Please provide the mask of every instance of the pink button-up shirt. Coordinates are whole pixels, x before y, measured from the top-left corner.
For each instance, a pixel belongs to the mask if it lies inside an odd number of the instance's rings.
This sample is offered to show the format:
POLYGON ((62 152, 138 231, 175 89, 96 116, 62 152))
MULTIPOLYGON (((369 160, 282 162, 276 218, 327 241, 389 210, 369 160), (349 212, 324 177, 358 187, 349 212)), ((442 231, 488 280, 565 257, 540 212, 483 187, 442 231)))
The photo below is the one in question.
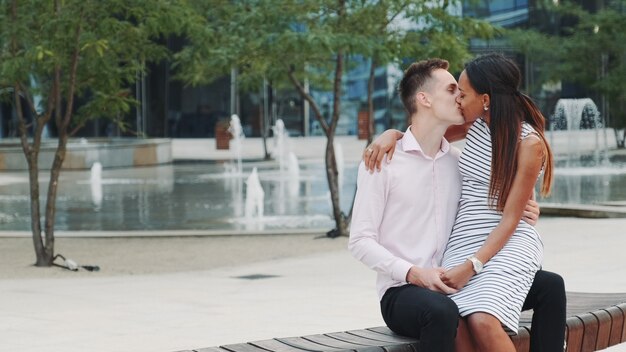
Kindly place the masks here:
POLYGON ((461 178, 458 166, 459 150, 450 146, 446 140, 442 139, 441 148, 434 159, 424 154, 409 128, 402 139, 398 141, 392 161, 388 164, 384 161, 381 171, 371 174, 365 170, 363 162, 359 167, 356 194, 350 231, 349 249, 353 256, 377 272, 377 287, 380 300, 388 288, 406 284, 406 276, 412 265, 422 268, 438 267, 455 220, 461 191, 461 178))

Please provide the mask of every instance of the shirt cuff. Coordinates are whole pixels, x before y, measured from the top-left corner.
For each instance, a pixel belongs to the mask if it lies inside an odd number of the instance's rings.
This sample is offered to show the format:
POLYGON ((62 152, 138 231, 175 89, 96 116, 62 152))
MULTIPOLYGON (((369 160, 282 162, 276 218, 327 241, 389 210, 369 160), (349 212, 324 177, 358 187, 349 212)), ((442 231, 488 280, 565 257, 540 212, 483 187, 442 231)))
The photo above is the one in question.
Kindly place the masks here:
POLYGON ((402 259, 398 259, 393 265, 391 275, 394 280, 401 282, 406 282, 406 278, 409 271, 413 264, 402 259))

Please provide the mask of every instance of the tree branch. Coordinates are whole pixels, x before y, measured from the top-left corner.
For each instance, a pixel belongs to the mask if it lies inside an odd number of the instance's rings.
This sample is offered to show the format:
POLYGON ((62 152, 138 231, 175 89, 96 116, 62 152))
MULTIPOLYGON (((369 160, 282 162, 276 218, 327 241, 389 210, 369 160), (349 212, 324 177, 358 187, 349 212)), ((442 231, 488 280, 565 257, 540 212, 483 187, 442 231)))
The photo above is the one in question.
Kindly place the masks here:
POLYGON ((30 110, 33 114, 33 115, 37 116, 37 112, 33 102, 31 98, 31 96, 30 92, 27 87, 18 82, 17 84, 19 87, 20 91, 24 93, 24 97, 28 105, 30 110))
POLYGON ((68 134, 69 137, 71 137, 75 135, 83 126, 84 128, 85 122, 81 122, 71 130, 68 134))
MULTIPOLYGON (((76 84, 76 80, 78 64, 79 60, 80 44, 80 36, 82 31, 82 27, 79 22, 79 24, 76 29, 74 45, 74 51, 72 54, 72 59, 70 67, 69 82, 68 90, 67 95, 67 104, 64 118, 63 119, 63 128, 64 130, 68 128, 70 120, 72 116, 73 105, 74 101, 74 95, 76 84)), ((81 17, 82 19, 82 12, 81 17)))
POLYGON ((308 101, 315 114, 318 121, 322 127, 327 137, 330 131, 330 128, 324 118, 315 101, 311 95, 306 92, 301 84, 295 76, 295 69, 292 65, 288 71, 288 75, 291 81, 298 91, 303 98, 308 101))
POLYGON ((343 62, 344 58, 342 49, 338 49, 336 56, 336 63, 334 83, 333 90, 333 116, 330 127, 331 133, 334 133, 339 120, 340 112, 341 87, 343 72, 343 62))
POLYGON ((400 8, 399 8, 397 12, 396 12, 389 18, 385 24, 382 29, 386 28, 397 16, 404 12, 405 8, 413 1, 408 1, 404 3, 403 4, 400 8))

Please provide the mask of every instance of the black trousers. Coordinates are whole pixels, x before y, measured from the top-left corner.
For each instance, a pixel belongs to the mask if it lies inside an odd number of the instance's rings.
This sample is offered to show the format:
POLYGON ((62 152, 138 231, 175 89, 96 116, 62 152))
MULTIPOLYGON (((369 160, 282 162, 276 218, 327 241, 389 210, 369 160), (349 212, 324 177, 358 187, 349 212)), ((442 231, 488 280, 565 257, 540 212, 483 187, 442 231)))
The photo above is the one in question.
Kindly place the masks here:
MULTIPOLYGON (((453 351, 458 321, 458 309, 453 301, 445 295, 420 287, 408 284, 403 286, 388 289, 381 301, 381 311, 384 321, 391 330, 401 335, 419 338, 421 350, 425 352, 436 351, 453 351)), ((534 309, 531 333, 531 352, 562 352, 564 343, 566 298, 563 279, 560 275, 541 270, 536 275, 522 310, 534 309)))
POLYGON ((420 339, 420 351, 428 352, 433 351, 450 352, 454 351, 454 343, 458 322, 458 309, 455 303, 447 296, 415 285, 408 284, 403 286, 388 289, 381 300, 381 310, 384 321, 391 330, 401 335, 414 337, 420 339))
POLYGON ((542 270, 537 272, 529 292, 522 309, 525 310, 534 309, 532 321, 531 329, 530 352, 562 352, 564 348, 566 313, 566 298, 564 282, 562 277, 555 273, 542 270))

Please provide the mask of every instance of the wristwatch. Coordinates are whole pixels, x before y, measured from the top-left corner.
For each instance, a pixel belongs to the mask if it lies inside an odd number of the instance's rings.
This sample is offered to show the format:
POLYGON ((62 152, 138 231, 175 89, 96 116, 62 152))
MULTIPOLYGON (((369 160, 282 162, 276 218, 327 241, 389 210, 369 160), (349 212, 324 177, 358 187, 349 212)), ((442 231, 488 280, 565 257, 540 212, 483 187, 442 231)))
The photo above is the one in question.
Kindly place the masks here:
POLYGON ((472 262, 474 272, 477 274, 478 274, 482 271, 483 267, 483 263, 476 257, 473 255, 469 257, 468 260, 472 262))

